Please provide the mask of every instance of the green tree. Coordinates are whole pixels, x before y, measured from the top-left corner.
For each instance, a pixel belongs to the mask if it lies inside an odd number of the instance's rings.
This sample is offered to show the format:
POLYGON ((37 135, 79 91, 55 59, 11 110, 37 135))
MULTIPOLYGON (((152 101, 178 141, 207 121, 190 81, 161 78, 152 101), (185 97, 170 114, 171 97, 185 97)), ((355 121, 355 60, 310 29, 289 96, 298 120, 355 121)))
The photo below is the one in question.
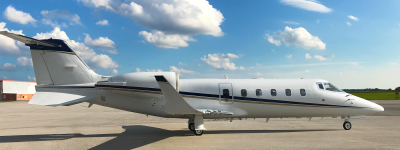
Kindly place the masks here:
POLYGON ((389 87, 388 91, 392 91, 391 87, 390 89, 389 87))
POLYGON ((395 90, 396 91, 400 91, 400 87, 396 87, 395 90))

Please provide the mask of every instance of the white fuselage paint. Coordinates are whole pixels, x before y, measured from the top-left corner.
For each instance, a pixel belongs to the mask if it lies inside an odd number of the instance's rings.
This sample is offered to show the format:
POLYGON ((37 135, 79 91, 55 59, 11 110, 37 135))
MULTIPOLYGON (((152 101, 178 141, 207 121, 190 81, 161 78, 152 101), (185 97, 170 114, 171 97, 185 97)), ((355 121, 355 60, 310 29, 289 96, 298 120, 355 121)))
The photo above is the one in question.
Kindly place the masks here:
MULTIPOLYGON (((205 119, 220 118, 268 118, 291 117, 326 117, 349 116, 366 115, 378 112, 383 111, 382 107, 374 103, 344 92, 336 92, 319 89, 316 82, 328 82, 324 80, 308 79, 179 79, 179 92, 189 105, 196 109, 202 109, 226 111, 232 112, 234 115, 204 115, 205 119), (231 98, 227 99, 219 98, 222 93, 221 87, 229 87, 225 85, 231 85, 229 90, 231 98), (246 89, 247 93, 246 97, 241 95, 241 89, 246 89), (291 96, 286 96, 285 92, 286 88, 291 90, 291 96), (256 96, 256 89, 261 89, 262 96, 256 96), (271 96, 271 89, 278 91, 276 96, 271 96), (305 96, 300 96, 300 89, 307 91, 305 96)), ((189 118, 190 116, 173 115, 166 113, 163 109, 165 101, 161 92, 155 80, 153 81, 154 77, 148 76, 148 84, 138 83, 135 81, 130 82, 128 75, 124 82, 114 82, 111 87, 100 87, 94 84, 88 84, 61 86, 37 86, 37 91, 58 92, 90 96, 97 97, 86 102, 123 110, 162 117, 173 118, 189 118)))

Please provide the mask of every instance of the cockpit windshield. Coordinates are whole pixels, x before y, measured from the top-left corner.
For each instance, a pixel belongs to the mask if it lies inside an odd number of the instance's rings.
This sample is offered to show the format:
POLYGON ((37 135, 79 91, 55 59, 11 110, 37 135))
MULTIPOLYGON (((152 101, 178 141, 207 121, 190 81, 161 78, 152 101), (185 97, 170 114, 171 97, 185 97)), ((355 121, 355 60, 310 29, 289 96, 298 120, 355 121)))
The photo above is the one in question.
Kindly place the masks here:
POLYGON ((338 92, 344 92, 330 83, 317 83, 317 84, 319 88, 319 89, 324 90, 338 92))
POLYGON ((337 92, 344 92, 338 88, 337 88, 333 85, 330 83, 323 83, 325 88, 325 90, 337 92))

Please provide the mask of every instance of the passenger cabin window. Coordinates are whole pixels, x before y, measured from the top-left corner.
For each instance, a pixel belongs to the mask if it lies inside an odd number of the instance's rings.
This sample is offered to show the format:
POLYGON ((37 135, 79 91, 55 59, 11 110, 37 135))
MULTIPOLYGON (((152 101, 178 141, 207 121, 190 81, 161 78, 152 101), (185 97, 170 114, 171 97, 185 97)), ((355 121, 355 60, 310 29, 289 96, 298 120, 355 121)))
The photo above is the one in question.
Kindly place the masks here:
POLYGON ((246 97, 247 95, 247 90, 246 89, 242 89, 241 91, 241 95, 242 97, 246 97))
POLYGON ((261 97, 262 96, 262 92, 261 89, 256 89, 256 95, 257 97, 261 97))
POLYGON ((323 85, 321 84, 323 83, 318 83, 319 90, 320 89, 324 89, 323 85))
POLYGON ((286 96, 291 96, 291 90, 290 89, 287 89, 285 90, 286 96))
POLYGON ((301 96, 306 96, 306 92, 305 89, 300 89, 300 92, 301 96))
POLYGON ((277 94, 276 89, 271 89, 271 96, 276 96, 277 94))
POLYGON ((223 89, 223 98, 229 98, 230 94, 229 96, 229 89, 223 89))

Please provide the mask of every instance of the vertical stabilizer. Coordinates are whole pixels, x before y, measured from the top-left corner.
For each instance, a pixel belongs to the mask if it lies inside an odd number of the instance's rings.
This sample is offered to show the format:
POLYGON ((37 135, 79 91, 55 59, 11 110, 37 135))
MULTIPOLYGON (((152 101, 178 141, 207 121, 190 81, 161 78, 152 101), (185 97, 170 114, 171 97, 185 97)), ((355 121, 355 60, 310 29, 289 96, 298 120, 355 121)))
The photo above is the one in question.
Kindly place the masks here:
POLYGON ((35 75, 37 84, 40 85, 46 84, 49 85, 59 85, 74 84, 93 83, 99 81, 101 78, 101 76, 97 74, 86 65, 79 57, 63 40, 55 39, 39 40, 31 38, 21 35, 10 33, 6 31, 1 31, 0 34, 14 39, 24 43, 30 47, 32 58, 35 75))

